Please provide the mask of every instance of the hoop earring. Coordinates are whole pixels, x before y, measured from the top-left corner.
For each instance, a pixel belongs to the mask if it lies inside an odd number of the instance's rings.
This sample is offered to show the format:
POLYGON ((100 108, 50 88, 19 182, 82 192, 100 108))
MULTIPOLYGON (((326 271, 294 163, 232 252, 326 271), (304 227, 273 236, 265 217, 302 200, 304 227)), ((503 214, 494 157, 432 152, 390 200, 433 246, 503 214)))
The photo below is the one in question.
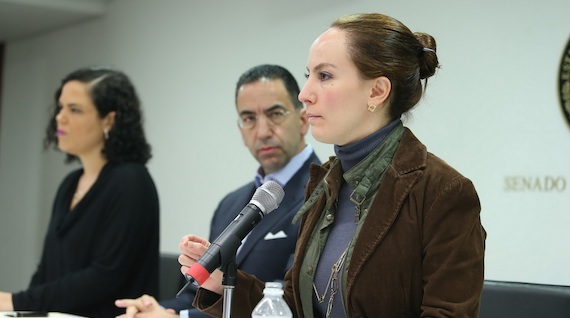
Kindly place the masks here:
POLYGON ((374 112, 376 110, 377 106, 371 103, 368 105, 368 109, 370 112, 374 112))
POLYGON ((109 139, 109 135, 108 131, 109 133, 108 129, 104 129, 104 136, 105 140, 108 140, 109 139))

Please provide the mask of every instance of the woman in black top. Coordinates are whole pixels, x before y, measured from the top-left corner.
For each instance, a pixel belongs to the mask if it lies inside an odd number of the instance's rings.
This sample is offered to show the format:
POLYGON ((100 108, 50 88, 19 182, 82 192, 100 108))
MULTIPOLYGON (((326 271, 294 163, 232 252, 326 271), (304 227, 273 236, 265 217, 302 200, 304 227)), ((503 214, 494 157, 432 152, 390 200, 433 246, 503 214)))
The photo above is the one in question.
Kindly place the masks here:
POLYGON ((45 147, 53 146, 67 154, 67 162, 78 160, 83 168, 71 172, 60 185, 53 204, 51 217, 40 262, 27 290, 11 294, 0 291, 0 311, 11 311, 38 310, 69 313, 91 317, 114 317, 122 312, 114 306, 114 299, 137 297, 142 294, 158 294, 159 230, 159 207, 157 191, 145 164, 151 158, 151 150, 144 134, 140 104, 135 89, 126 75, 115 70, 100 68, 85 68, 73 72, 63 79, 55 95, 56 107, 48 125, 45 147))

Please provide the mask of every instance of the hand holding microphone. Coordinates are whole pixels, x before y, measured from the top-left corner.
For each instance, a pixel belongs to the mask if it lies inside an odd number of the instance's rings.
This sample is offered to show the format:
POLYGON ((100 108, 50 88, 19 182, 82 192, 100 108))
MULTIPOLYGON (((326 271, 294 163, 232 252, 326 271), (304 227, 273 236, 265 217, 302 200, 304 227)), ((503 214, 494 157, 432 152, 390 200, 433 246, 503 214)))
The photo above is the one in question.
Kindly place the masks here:
MULTIPOLYGON (((195 282, 200 286, 209 278, 211 273, 216 269, 235 259, 236 252, 242 241, 249 232, 261 221, 264 216, 278 207, 284 196, 284 191, 275 181, 268 181, 256 190, 251 200, 238 215, 225 229, 199 258, 197 262, 193 263, 186 272, 185 275, 189 283, 195 282)), ((187 287, 185 286, 178 294, 179 294, 187 287)), ((193 258, 190 254, 189 258, 193 258)))
MULTIPOLYGON (((179 258, 179 261, 182 266, 181 269, 181 273, 185 276, 188 271, 200 258, 211 245, 211 244, 207 239, 194 235, 187 235, 182 238, 179 248, 182 254, 179 258)), ((218 268, 211 273, 209 278, 200 286, 213 292, 220 294, 223 292, 222 285, 224 274, 218 268)), ((196 282, 192 282, 188 281, 182 289, 178 292, 177 297, 188 287, 193 283, 196 285, 196 282)))

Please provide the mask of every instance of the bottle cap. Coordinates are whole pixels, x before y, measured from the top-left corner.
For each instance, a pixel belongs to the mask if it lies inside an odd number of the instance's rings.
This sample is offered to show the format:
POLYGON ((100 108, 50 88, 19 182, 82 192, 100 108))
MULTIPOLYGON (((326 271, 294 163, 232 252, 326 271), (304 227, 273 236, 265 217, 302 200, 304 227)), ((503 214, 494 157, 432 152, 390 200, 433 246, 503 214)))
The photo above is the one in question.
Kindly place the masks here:
POLYGON ((283 295, 283 286, 281 282, 266 282, 265 285, 265 287, 263 291, 264 294, 281 295, 283 295))

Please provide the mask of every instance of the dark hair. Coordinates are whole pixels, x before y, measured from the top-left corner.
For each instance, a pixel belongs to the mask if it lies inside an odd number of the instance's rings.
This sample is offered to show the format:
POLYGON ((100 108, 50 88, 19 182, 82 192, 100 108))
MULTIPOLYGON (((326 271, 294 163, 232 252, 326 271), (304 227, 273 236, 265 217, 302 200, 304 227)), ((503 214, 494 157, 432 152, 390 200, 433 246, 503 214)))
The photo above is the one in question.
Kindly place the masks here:
POLYGON ((264 64, 262 65, 254 66, 241 75, 236 85, 235 96, 236 102, 238 93, 241 86, 258 81, 264 78, 271 80, 282 80, 283 83, 296 110, 299 110, 303 108, 303 104, 297 99, 300 92, 297 82, 293 76, 288 70, 281 66, 277 65, 264 64))
POLYGON ((431 35, 424 33, 413 33, 403 24, 394 18, 373 12, 372 14, 356 14, 342 17, 333 22, 330 26, 347 32, 348 51, 351 59, 355 64, 361 76, 368 79, 385 76, 392 82, 392 90, 389 97, 391 118, 396 118, 413 108, 419 102, 424 89, 420 80, 424 79, 427 86, 427 78, 434 75, 439 65, 436 53, 436 41, 431 35))
MULTIPOLYGON (((109 162, 131 162, 146 163, 151 157, 151 148, 146 140, 143 128, 140 102, 134 87, 128 77, 123 72, 107 68, 81 68, 71 73, 64 78, 55 93, 55 104, 48 125, 43 147, 48 148, 51 144, 57 150, 57 129, 56 116, 59 111, 59 99, 64 85, 71 81, 77 81, 88 84, 88 92, 97 110, 99 117, 103 118, 110 112, 115 112, 114 123, 105 140, 102 153, 109 162)), ((66 162, 77 160, 75 156, 67 154, 66 162)))

